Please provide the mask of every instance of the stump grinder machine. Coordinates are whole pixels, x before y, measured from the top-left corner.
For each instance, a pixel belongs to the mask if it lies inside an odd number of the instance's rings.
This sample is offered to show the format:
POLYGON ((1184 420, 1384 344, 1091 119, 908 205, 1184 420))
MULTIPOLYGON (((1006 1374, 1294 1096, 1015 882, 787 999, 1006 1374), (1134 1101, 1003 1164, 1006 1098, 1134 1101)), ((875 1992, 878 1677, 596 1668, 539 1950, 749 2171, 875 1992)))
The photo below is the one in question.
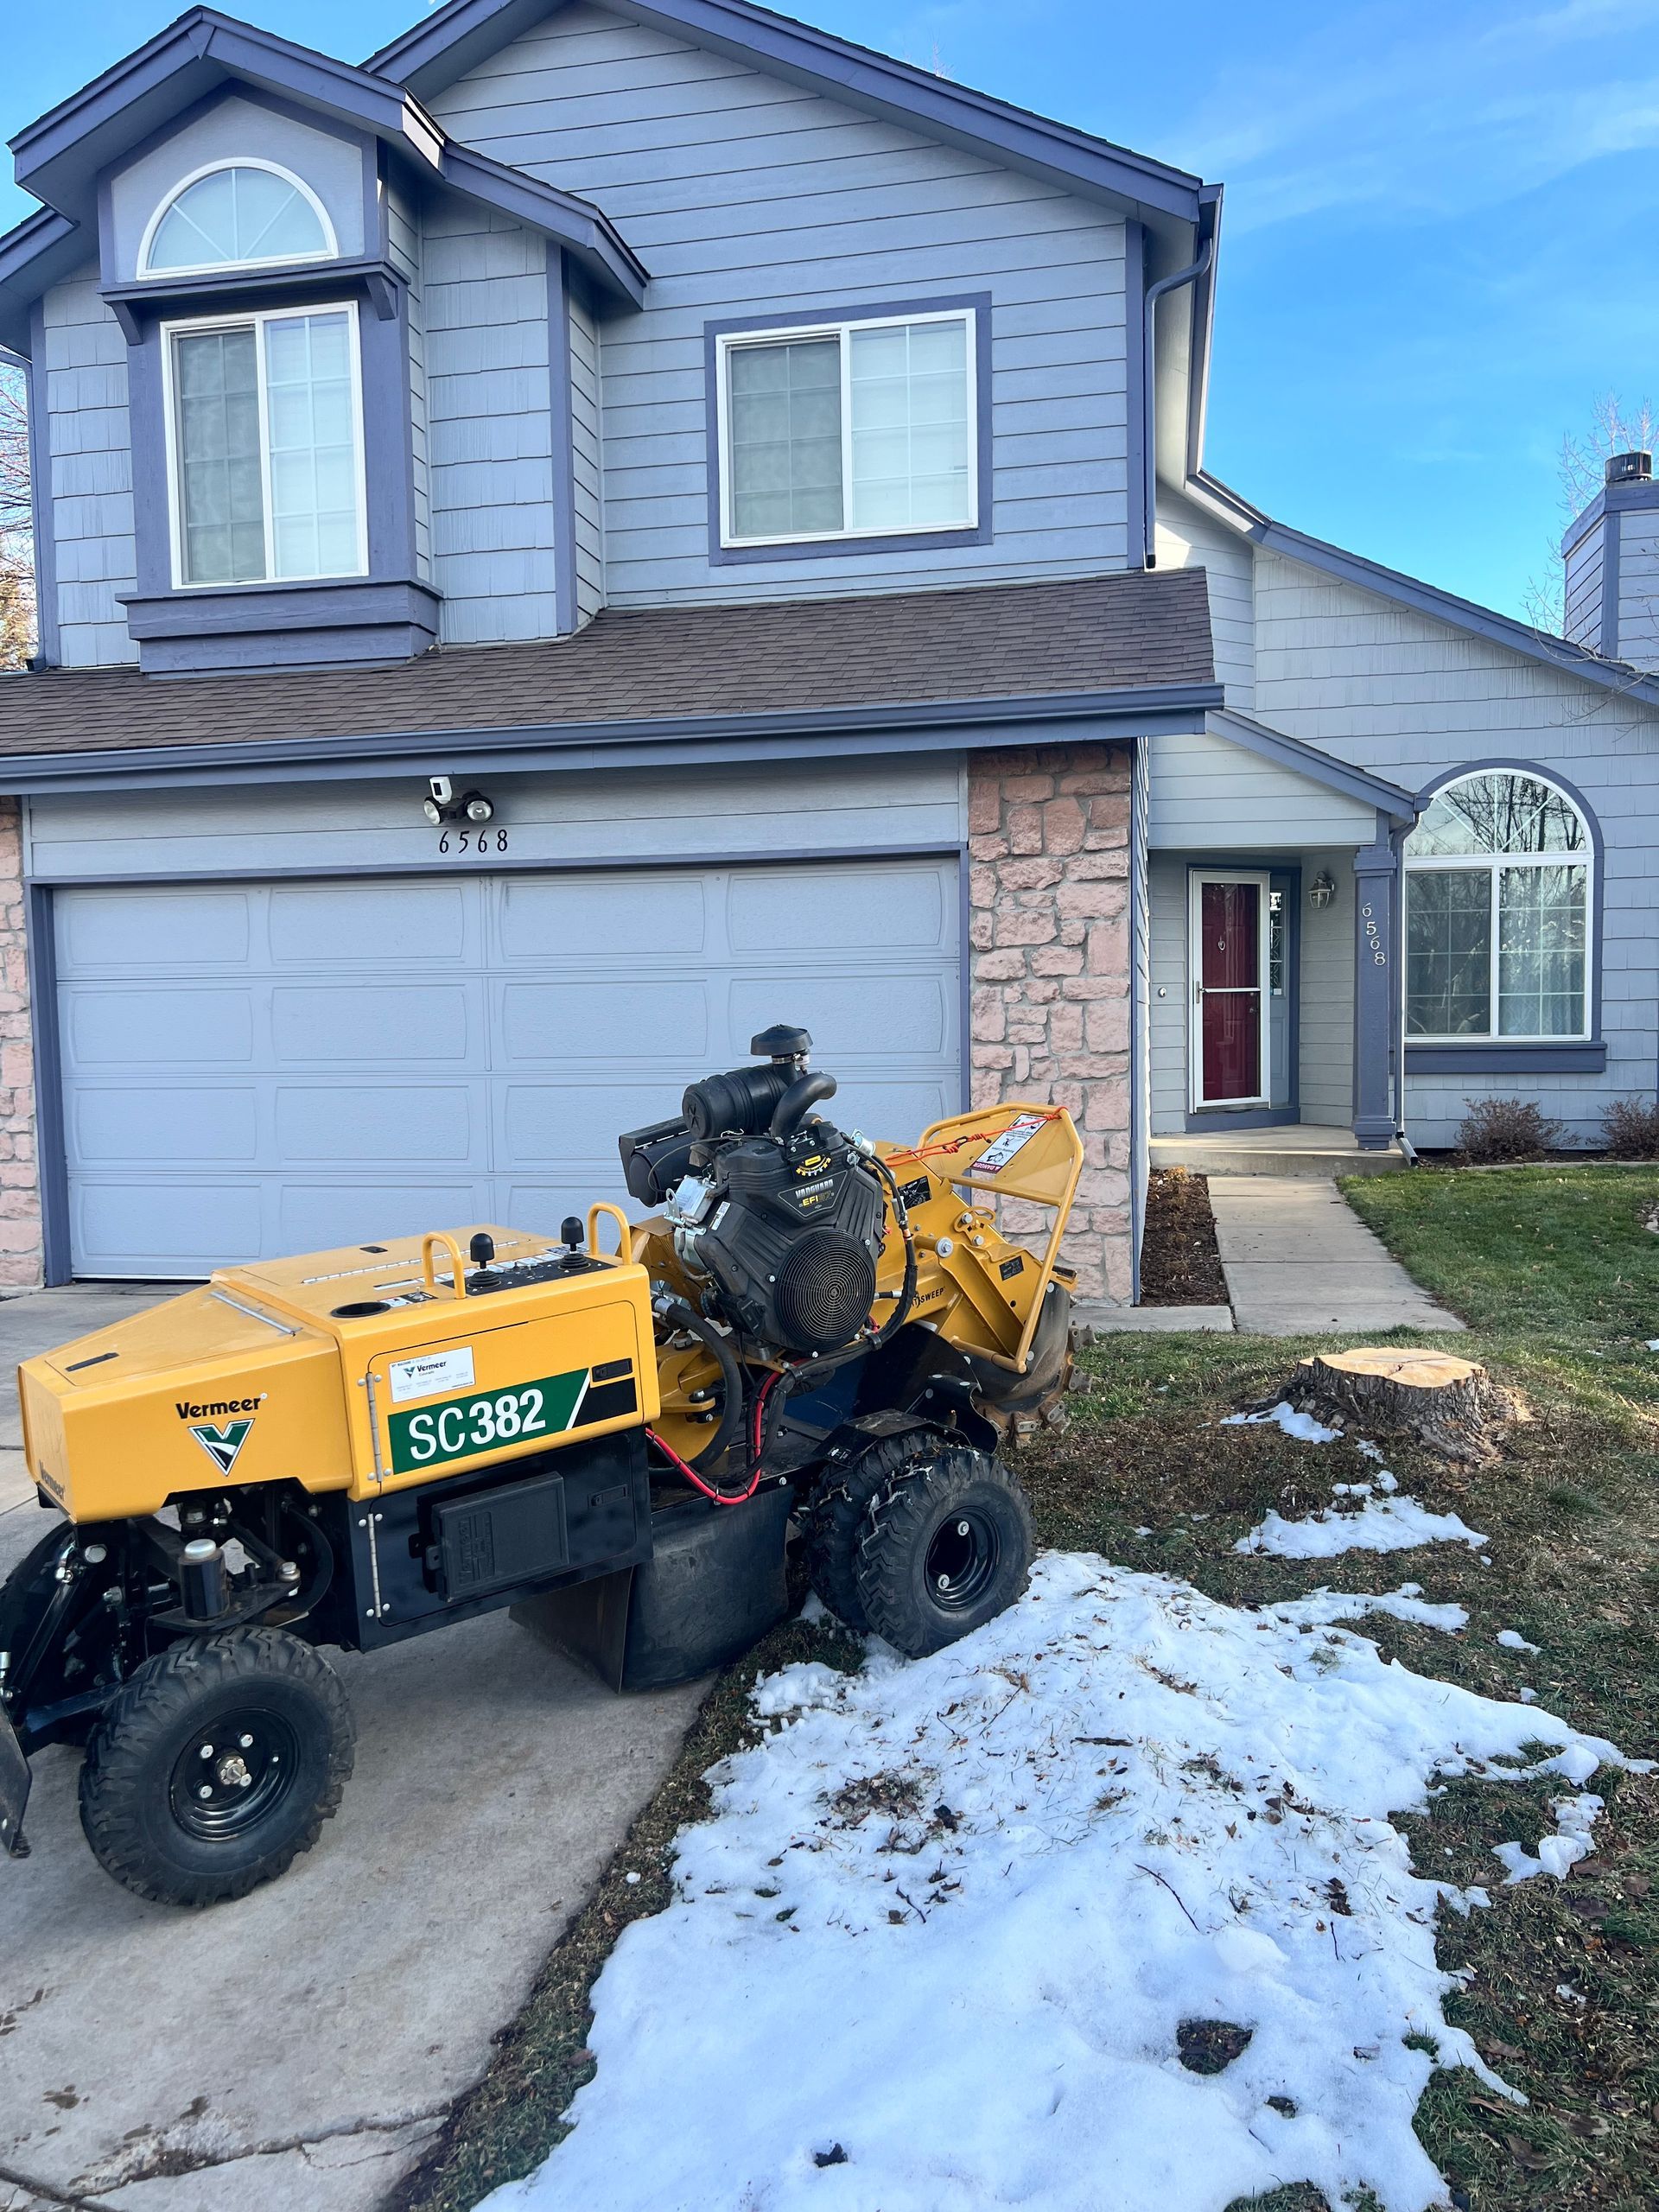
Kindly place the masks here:
POLYGON ((815 1589, 840 1619, 919 1657, 1007 1606, 1024 1587, 1032 1541, 1027 1503, 997 1446, 1065 1387, 1071 1273, 1057 1258, 1084 1154, 1065 1110, 1011 1103, 937 1122, 911 1147, 844 1134, 819 1114, 836 1080, 809 1067, 807 1033, 779 1026, 753 1040, 757 1062, 690 1084, 678 1116, 620 1139, 626 1189, 652 1215, 636 1225, 607 1202, 564 1223, 560 1239, 475 1227, 222 1269, 210 1281, 20 1368, 27 1464, 54 1523, 0 1590, 0 1845, 21 1856, 31 1753, 54 1742, 85 1746, 79 1799, 84 1833, 105 1870, 143 1897, 194 1906, 240 1895, 283 1871, 336 1808, 353 1762, 353 1723, 323 1646, 366 1651, 502 1607, 626 1689, 690 1678, 734 1657, 785 1613, 785 1543, 794 1523, 815 1589), (1014 1214, 1037 1226, 1032 1249, 1009 1238, 1014 1214))

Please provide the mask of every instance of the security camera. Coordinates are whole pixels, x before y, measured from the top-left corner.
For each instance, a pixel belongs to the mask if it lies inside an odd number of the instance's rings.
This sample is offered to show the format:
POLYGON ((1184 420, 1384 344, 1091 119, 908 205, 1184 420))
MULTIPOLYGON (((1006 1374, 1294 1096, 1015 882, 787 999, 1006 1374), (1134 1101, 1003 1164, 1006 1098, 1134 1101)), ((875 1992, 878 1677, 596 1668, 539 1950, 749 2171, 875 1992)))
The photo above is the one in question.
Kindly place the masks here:
POLYGON ((453 802, 454 791, 452 780, 448 775, 434 775, 428 778, 430 799, 440 808, 447 807, 453 802))

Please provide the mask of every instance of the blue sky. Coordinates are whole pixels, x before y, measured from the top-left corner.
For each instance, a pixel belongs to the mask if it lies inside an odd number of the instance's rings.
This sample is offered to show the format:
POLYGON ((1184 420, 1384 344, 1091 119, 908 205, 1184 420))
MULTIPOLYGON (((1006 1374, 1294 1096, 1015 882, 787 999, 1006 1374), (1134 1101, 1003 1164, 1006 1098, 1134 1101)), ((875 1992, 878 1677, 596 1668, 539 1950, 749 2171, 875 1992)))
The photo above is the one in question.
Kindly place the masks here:
MULTIPOLYGON (((1208 456, 1211 467, 1276 517, 1503 609, 1520 613, 1528 579, 1542 574, 1557 520, 1556 455, 1563 432, 1585 429, 1598 393, 1659 397, 1659 287, 1654 281, 1659 196, 1659 0, 1411 1, 1331 7, 1304 0, 1184 0, 1179 9, 1100 0, 798 0, 798 11, 831 29, 1224 182, 1228 186, 1208 456)), ((10 134, 181 12, 176 0, 35 0, 9 23, 0 136, 10 134)), ((289 36, 356 60, 416 18, 416 0, 251 0, 240 12, 289 36)), ((0 220, 16 220, 29 205, 9 186, 0 192, 0 220)))

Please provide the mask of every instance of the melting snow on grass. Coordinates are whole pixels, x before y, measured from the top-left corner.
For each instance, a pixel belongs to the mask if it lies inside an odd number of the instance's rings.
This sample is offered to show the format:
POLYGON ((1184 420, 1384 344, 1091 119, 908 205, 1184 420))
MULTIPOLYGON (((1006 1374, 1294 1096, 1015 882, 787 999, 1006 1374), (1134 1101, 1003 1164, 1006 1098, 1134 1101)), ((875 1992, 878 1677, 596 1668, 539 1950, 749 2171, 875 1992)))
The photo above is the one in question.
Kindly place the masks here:
POLYGON ((876 1651, 859 1678, 802 1664, 759 1684, 755 1702, 779 1732, 715 1770, 715 1817, 680 1837, 675 1902, 625 1931, 595 1989, 596 2076, 573 2104, 574 2131, 538 2173, 488 2202, 540 2212, 973 2212, 1012 2204, 1041 2212, 1218 2212, 1239 2196, 1307 2179, 1332 2202, 1369 2186, 1389 2212, 1421 2212, 1444 2198, 1410 2119, 1434 2063, 1468 2064, 1501 2090, 1465 2034, 1446 2023, 1432 1923, 1442 1896, 1465 1910, 1485 1899, 1414 1874, 1391 1812, 1423 1806, 1439 1778, 1478 1772, 1508 1782, 1540 1769, 1488 1766, 1541 1744, 1573 1788, 1616 1751, 1544 1713, 1420 1677, 1321 1615, 1350 1601, 1316 1597, 1252 1613, 1211 1602, 1184 1584, 1074 1554, 1039 1560, 1027 1599, 963 1643, 916 1664, 876 1651), (1181 2064, 1200 2022, 1249 2031, 1244 2049, 1208 2077, 1181 2064))
POLYGON ((1301 1559, 1329 1558, 1354 1549, 1386 1553, 1439 1541, 1461 1541, 1478 1550, 1491 1540, 1469 1528, 1457 1514, 1433 1514, 1407 1495, 1367 1499, 1357 1511, 1325 1510, 1304 1520, 1288 1521, 1272 1510, 1260 1524, 1236 1543, 1234 1551, 1301 1559))

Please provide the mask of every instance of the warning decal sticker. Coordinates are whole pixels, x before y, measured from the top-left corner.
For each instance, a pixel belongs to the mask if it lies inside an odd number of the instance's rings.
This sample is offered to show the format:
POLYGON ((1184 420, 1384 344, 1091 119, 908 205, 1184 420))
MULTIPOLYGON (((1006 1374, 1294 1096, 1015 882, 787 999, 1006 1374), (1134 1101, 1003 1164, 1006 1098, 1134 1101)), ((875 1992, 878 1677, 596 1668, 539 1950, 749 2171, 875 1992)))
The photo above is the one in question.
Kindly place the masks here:
POLYGON ((994 1175, 1004 1169, 1024 1147, 1046 1125, 1048 1116, 1027 1115, 1017 1117, 976 1160, 968 1173, 974 1175, 994 1175))

